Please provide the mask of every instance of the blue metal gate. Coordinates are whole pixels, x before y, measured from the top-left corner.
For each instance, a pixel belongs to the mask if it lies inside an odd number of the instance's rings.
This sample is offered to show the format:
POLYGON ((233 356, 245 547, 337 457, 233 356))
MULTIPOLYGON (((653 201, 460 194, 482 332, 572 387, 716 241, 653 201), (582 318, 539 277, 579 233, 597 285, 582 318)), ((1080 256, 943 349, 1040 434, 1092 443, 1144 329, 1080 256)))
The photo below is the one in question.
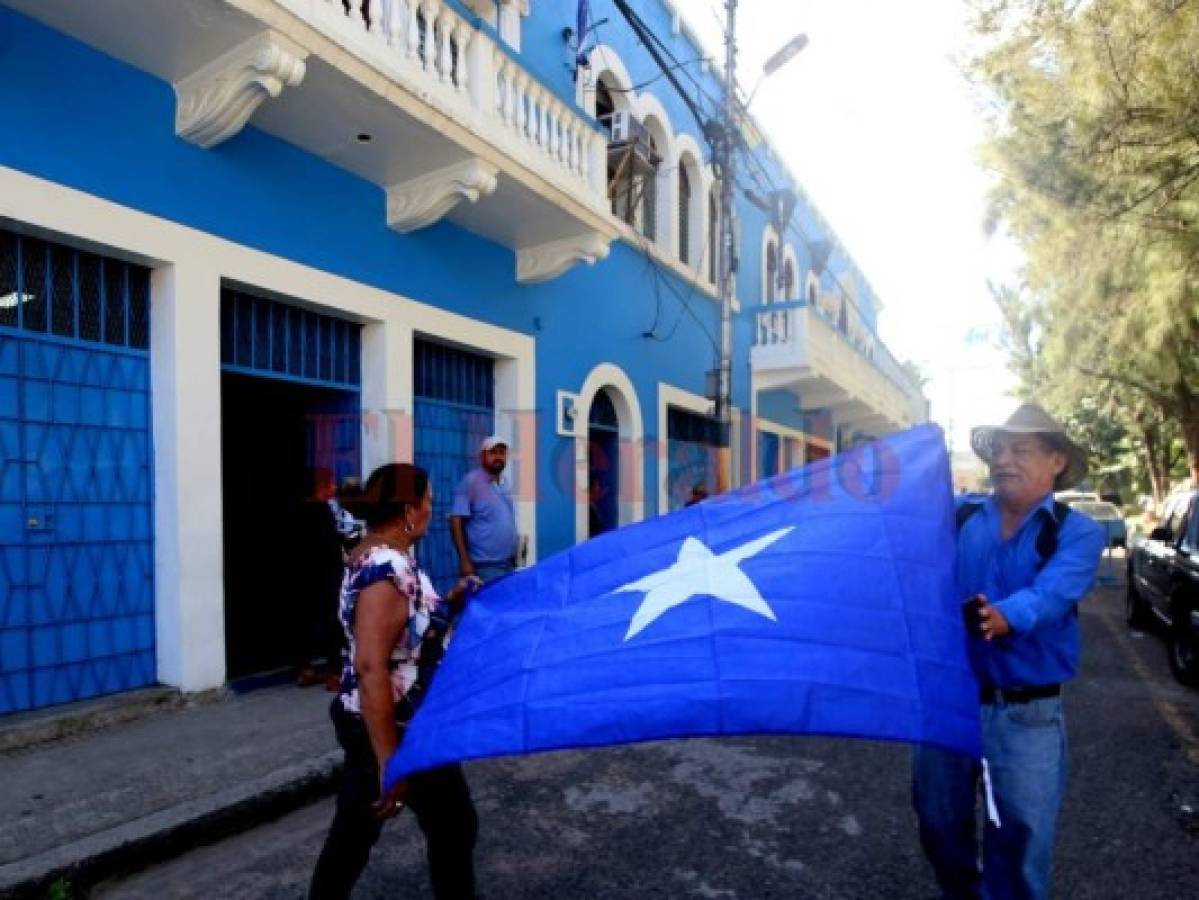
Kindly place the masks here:
POLYGON ((758 479, 760 480, 772 477, 779 473, 779 460, 780 438, 777 434, 765 431, 758 431, 759 443, 759 464, 758 479))
POLYGON ((668 512, 684 507, 695 486, 704 486, 710 495, 715 493, 716 484, 719 425, 714 419, 676 408, 670 407, 668 411, 667 433, 668 467, 668 512))
POLYGON ((149 272, 144 268, 34 238, 0 230, 0 714, 108 694, 155 682, 149 336, 149 272))
POLYGON ((434 511, 428 532, 418 550, 421 563, 440 592, 449 588, 456 578, 458 566, 447 519, 455 487, 461 477, 478 464, 479 445, 495 428, 495 385, 493 360, 473 353, 418 339, 414 348, 415 463, 429 472, 434 494, 434 511))

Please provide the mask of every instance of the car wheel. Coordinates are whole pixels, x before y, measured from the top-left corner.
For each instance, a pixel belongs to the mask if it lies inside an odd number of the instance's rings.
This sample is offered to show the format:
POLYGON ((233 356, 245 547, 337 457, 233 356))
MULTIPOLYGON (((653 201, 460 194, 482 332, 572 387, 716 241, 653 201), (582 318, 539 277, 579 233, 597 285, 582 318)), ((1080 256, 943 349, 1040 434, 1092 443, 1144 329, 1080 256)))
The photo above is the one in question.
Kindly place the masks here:
POLYGON ((1152 616, 1145 601, 1140 595, 1135 585, 1134 571, 1129 567, 1127 578, 1127 582, 1125 606, 1125 615, 1127 624, 1131 627, 1140 630, 1147 630, 1152 623, 1152 616))
POLYGON ((1183 602, 1176 602, 1172 608, 1172 620, 1168 638, 1168 647, 1170 667, 1174 675, 1179 682, 1186 685, 1199 686, 1199 635, 1192 620, 1190 604, 1183 602))

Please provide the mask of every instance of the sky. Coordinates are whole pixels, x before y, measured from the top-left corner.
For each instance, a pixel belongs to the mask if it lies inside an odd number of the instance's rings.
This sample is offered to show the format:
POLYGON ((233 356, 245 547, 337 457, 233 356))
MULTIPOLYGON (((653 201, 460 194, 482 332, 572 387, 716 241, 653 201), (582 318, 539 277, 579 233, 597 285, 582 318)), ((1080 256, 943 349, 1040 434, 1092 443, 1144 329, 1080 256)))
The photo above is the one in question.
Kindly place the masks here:
MULTIPOLYGON (((741 0, 738 6, 738 80, 748 91, 756 81, 763 62, 793 35, 803 31, 810 40, 803 52, 759 86, 750 108, 778 152, 872 284, 884 307, 879 320, 880 335, 899 359, 915 361, 930 379, 925 391, 932 404, 932 418, 946 429, 954 449, 966 449, 971 425, 1002 422, 1017 403, 1009 394, 1014 382, 995 343, 1000 321, 986 284, 1012 282, 1021 262, 1020 250, 1004 238, 987 238, 982 229, 989 180, 979 163, 977 149, 985 135, 984 123, 959 64, 968 34, 963 0, 741 0)), ((723 2, 719 0, 675 0, 678 7, 723 67, 723 2)))

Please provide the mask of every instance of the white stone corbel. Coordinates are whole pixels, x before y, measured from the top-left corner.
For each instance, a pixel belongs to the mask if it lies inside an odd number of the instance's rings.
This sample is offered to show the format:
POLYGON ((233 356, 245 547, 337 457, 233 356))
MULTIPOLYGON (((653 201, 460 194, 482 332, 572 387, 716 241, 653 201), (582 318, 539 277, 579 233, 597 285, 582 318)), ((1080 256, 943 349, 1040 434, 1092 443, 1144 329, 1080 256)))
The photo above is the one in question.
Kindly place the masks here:
POLYGON ((284 88, 298 86, 305 75, 307 51, 281 35, 268 31, 247 41, 174 84, 176 99, 176 135, 207 149, 215 146, 238 133, 261 103, 268 98, 277 98, 284 88))
POLYGON ((562 274, 573 265, 583 262, 591 266, 609 255, 610 239, 597 232, 589 232, 583 235, 557 240, 531 247, 517 250, 517 282, 527 284, 548 281, 562 274))
POLYGON ((459 203, 465 200, 472 203, 495 191, 498 181, 498 167, 477 158, 472 158, 387 188, 387 225, 400 233, 408 233, 435 223, 459 203))

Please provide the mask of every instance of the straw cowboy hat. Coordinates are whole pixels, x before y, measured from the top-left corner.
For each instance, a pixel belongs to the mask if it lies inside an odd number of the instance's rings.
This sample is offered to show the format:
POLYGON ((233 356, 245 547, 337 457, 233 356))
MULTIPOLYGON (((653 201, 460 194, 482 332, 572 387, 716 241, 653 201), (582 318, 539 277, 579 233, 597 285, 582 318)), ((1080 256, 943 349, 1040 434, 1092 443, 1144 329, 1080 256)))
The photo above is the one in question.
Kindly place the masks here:
POLYGON ((1016 410, 1005 423, 999 426, 986 426, 973 429, 971 433, 971 445, 976 454, 990 466, 993 461, 993 446, 995 435, 999 433, 1016 434, 1038 434, 1055 449, 1065 454, 1068 459, 1067 467, 1055 480, 1054 487, 1056 491, 1065 490, 1078 484, 1086 474, 1088 465, 1086 452, 1068 437, 1063 427, 1039 405, 1032 403, 1024 403, 1016 410))

